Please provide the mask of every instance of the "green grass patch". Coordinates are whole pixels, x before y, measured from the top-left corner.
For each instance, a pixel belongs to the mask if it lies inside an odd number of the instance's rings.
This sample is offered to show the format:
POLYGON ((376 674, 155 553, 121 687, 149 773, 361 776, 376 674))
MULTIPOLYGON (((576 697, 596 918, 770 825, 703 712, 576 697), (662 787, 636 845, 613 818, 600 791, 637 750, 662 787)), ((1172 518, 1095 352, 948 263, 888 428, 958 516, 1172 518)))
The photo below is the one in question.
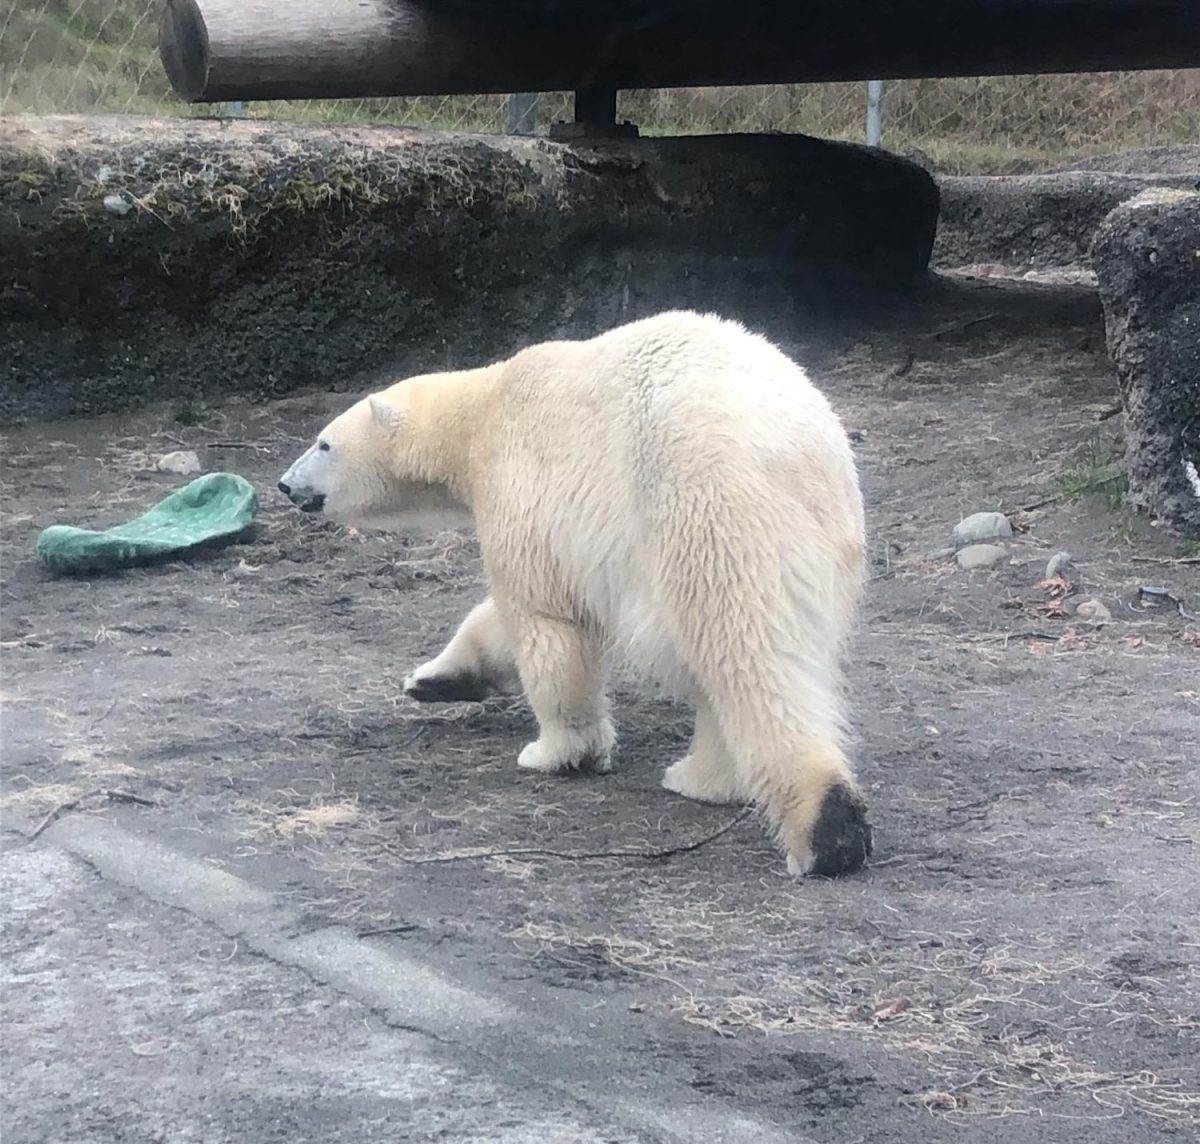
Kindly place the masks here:
POLYGON ((1067 468, 1057 479, 1057 498, 1064 503, 1072 503, 1092 494, 1101 497, 1108 511, 1115 512, 1122 507, 1129 485, 1125 462, 1125 442, 1119 435, 1097 432, 1089 437, 1076 449, 1067 468))

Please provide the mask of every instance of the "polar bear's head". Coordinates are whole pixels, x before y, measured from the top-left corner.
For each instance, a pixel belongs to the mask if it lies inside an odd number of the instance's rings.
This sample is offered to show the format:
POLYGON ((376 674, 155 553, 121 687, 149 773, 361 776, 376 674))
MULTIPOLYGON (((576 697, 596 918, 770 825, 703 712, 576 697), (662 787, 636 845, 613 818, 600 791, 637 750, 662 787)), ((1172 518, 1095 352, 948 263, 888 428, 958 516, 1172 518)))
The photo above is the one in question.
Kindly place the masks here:
POLYGON ((327 425, 314 442, 286 471, 277 488, 305 513, 319 513, 336 522, 361 528, 393 530, 427 522, 449 524, 449 517, 461 515, 462 508, 444 485, 429 480, 420 463, 419 430, 410 423, 408 404, 401 395, 390 391, 364 398, 327 425))
POLYGON ((305 513, 325 513, 330 519, 350 521, 394 504, 397 482, 390 459, 395 418, 391 406, 373 395, 357 403, 324 427, 313 444, 291 465, 279 482, 278 488, 305 513))

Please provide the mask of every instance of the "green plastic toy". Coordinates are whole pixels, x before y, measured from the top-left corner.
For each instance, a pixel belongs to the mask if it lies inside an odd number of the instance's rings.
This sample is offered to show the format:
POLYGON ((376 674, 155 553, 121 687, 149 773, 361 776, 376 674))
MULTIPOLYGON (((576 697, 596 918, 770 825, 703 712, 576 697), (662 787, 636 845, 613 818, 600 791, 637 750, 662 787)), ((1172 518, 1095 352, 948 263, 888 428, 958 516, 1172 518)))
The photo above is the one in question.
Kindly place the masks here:
POLYGON ((37 554, 55 572, 71 574, 112 570, 159 561, 201 548, 232 542, 252 523, 260 506, 254 488, 239 475, 218 472, 202 476, 176 491, 141 516, 125 524, 100 532, 60 524, 45 529, 37 540, 37 554))

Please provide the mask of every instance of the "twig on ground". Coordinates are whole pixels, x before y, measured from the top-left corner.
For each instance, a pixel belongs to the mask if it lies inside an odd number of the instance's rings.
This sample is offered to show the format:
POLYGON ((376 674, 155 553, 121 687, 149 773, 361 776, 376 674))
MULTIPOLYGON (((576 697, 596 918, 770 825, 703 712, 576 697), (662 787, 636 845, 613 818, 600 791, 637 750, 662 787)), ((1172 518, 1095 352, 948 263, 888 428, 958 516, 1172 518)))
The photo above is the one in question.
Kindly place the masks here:
POLYGON ((1118 465, 1109 465, 1100 470, 1100 475, 1081 487, 1058 492, 1026 505, 1017 506, 1016 512, 1027 512, 1061 502, 1080 498, 1103 489, 1124 477, 1127 473, 1118 465))
POLYGON ((112 801, 126 802, 149 807, 153 807, 158 804, 153 800, 124 790, 104 788, 96 792, 112 801))
POLYGON ((121 789, 107 788, 98 788, 82 794, 75 798, 59 804, 48 813, 29 836, 28 841, 32 841, 39 837, 51 824, 64 814, 79 808, 81 804, 90 798, 100 796, 112 802, 125 802, 150 807, 158 805, 152 800, 121 789))
POLYGON ((983 633, 960 637, 960 642, 969 643, 991 642, 996 641, 1006 642, 1016 639, 1034 639, 1058 642, 1062 637, 1064 633, 1053 633, 1030 630, 1012 631, 983 633))
POLYGON ((356 935, 360 939, 369 937, 402 934, 412 932, 423 928, 414 922, 358 931, 356 935))
POLYGON ((409 864, 433 864, 505 857, 544 857, 570 861, 579 861, 630 858, 652 861, 695 851, 721 837, 751 815, 754 807, 746 807, 721 827, 690 842, 668 847, 652 849, 624 849, 593 851, 562 851, 540 848, 518 848, 456 851, 424 856, 392 853, 394 857, 409 864))
MULTIPOLYGON (((242 440, 223 439, 201 442, 191 442, 176 434, 164 430, 155 435, 189 449, 213 449, 217 448, 232 449, 244 448, 262 452, 271 452, 272 446, 269 442, 242 440)), ((198 425, 197 430, 212 432, 198 425)))
POLYGON ((1018 506, 1015 512, 1028 512, 1057 503, 1065 499, 1066 494, 1060 493, 1046 497, 1034 502, 1024 505, 1018 506))
POLYGON ((93 719, 88 725, 85 731, 85 735, 90 735, 98 725, 107 719, 117 707, 119 701, 114 699, 105 711, 93 719))
POLYGON ((42 820, 29 837, 29 841, 35 840, 61 815, 77 808, 85 796, 80 797, 60 804, 53 808, 42 820))
POLYGON ((954 322, 922 336, 928 340, 938 340, 950 333, 961 332, 996 317, 996 313, 990 312, 968 319, 954 322))
POLYGON ((1167 565, 1187 565, 1200 564, 1200 556, 1162 557, 1139 556, 1135 555, 1130 557, 1131 562, 1142 564, 1167 565))

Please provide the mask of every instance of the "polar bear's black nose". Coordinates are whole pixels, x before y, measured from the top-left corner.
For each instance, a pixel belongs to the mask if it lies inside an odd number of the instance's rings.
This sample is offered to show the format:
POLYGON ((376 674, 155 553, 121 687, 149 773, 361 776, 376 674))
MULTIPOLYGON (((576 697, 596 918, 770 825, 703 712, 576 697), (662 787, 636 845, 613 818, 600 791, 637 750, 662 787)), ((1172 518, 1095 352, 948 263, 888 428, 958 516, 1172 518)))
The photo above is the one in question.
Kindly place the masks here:
POLYGON ((291 497, 291 488, 287 483, 282 480, 278 482, 278 489, 286 496, 291 497))

